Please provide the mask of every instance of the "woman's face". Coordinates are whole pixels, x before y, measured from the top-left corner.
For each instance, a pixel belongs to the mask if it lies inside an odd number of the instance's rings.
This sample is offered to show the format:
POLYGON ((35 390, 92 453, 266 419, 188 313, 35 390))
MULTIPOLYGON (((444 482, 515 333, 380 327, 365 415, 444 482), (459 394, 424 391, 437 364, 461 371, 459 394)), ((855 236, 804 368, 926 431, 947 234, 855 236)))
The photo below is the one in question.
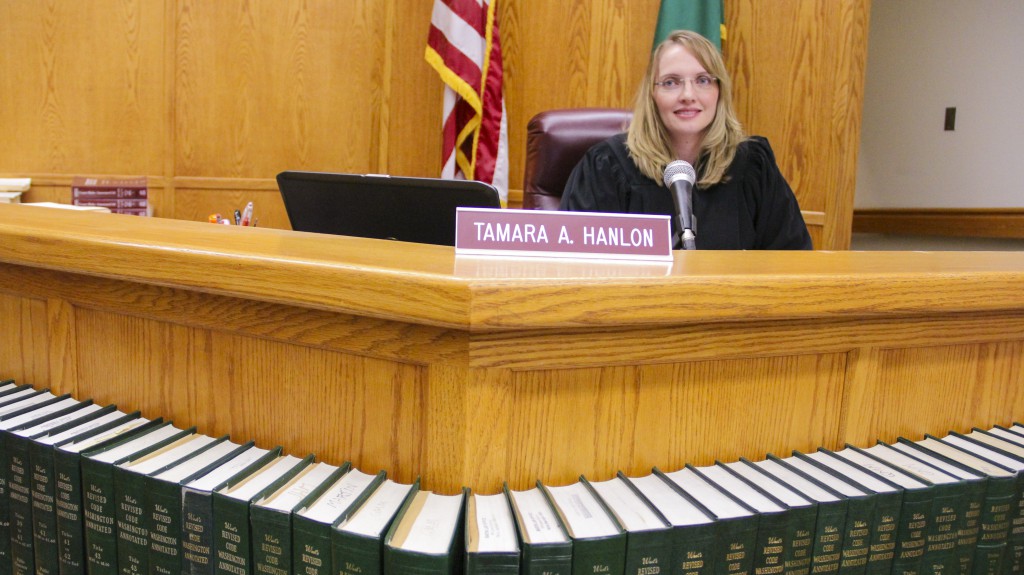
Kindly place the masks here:
POLYGON ((673 141, 691 141, 695 138, 701 139, 705 131, 715 117, 719 92, 717 80, 711 75, 689 51, 680 45, 676 44, 666 47, 660 56, 653 91, 655 101, 660 117, 673 141))

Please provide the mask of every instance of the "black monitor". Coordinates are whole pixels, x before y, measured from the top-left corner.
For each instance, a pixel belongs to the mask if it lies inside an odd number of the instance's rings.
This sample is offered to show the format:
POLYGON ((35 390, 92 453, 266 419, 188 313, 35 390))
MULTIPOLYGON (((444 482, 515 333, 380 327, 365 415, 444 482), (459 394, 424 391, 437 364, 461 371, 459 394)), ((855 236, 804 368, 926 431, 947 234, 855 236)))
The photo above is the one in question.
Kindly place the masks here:
POLYGON ((276 177, 293 231, 300 231, 454 246, 457 207, 500 208, 498 191, 491 185, 477 181, 371 175, 286 171, 276 177))

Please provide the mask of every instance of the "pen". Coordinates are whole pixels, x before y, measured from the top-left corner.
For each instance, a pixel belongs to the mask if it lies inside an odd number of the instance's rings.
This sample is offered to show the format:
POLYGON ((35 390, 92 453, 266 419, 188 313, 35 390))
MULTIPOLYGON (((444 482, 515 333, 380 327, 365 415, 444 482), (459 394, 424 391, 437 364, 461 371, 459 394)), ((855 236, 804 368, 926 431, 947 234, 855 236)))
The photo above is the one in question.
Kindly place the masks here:
POLYGON ((253 211, 253 204, 250 200, 246 205, 241 217, 241 221, 240 225, 244 226, 248 226, 252 217, 253 211))
POLYGON ((234 213, 234 217, 235 225, 240 225, 241 223, 241 211, 235 208, 234 213))

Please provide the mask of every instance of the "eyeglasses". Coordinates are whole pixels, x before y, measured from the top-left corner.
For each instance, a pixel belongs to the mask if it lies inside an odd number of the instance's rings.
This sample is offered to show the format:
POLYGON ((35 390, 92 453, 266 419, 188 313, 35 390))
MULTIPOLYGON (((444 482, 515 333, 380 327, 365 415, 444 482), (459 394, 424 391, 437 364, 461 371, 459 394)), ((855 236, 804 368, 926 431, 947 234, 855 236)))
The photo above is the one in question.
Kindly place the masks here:
POLYGON ((700 75, 694 78, 681 78, 671 77, 654 84, 657 88, 664 92, 674 93, 682 90, 687 82, 690 82, 695 90, 700 91, 706 91, 711 89, 717 85, 718 78, 708 75, 700 75))

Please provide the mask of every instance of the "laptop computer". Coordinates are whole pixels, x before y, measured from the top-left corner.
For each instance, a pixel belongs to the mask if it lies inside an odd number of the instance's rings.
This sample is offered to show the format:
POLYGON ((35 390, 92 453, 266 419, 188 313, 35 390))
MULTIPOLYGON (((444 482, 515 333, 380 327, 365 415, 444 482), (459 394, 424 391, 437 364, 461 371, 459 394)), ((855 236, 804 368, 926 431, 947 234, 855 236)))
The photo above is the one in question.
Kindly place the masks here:
POLYGON ((491 185, 476 181, 372 175, 286 171, 276 177, 292 230, 443 245, 454 245, 457 207, 500 208, 498 191, 491 185))

